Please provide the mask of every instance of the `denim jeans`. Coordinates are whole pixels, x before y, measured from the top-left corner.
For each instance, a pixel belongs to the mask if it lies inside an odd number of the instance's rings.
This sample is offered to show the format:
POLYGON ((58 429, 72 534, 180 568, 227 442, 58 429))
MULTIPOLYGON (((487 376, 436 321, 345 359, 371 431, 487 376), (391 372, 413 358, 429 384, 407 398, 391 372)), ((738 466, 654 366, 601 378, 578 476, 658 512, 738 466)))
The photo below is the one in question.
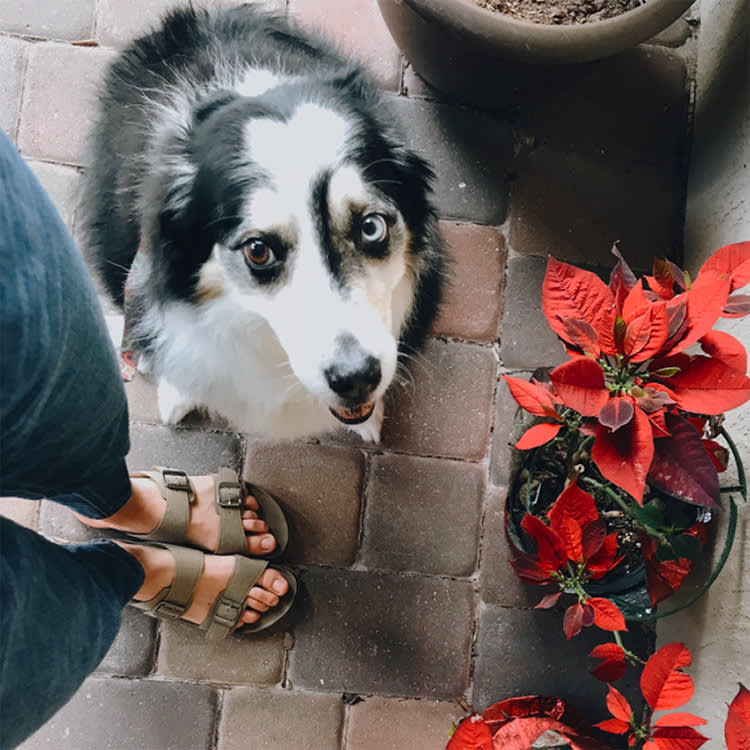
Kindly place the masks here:
MULTIPOLYGON (((80 253, 46 194, 5 135, 0 131, 0 495, 37 499, 45 497, 90 517, 103 518, 115 513, 130 497, 130 483, 124 458, 129 448, 127 404, 114 351, 89 274, 80 253)), ((108 650, 118 631, 122 609, 142 584, 144 571, 132 556, 108 540, 64 547, 0 516, 0 750, 15 747, 66 703, 108 650)))

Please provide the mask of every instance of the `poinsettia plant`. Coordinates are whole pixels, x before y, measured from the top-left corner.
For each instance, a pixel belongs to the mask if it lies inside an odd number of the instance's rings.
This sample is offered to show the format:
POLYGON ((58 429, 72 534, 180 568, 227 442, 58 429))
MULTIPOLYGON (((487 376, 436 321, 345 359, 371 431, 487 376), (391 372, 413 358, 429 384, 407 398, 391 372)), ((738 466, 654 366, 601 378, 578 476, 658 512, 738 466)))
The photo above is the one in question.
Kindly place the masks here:
MULTIPOLYGON (((690 652, 683 643, 669 643, 657 650, 644 664, 640 679, 640 688, 645 704, 643 716, 638 718, 625 696, 609 683, 606 704, 612 717, 594 725, 601 733, 627 736, 628 746, 634 750, 697 750, 709 739, 695 728, 707 724, 703 718, 686 712, 664 713, 681 707, 694 696, 693 679, 683 670, 693 662, 690 652)), ((447 744, 446 750, 539 750, 543 748, 577 750, 608 750, 608 746, 592 735, 592 727, 575 708, 558 697, 546 696, 524 696, 504 700, 494 704, 481 714, 472 713, 460 723, 447 744)), ((741 683, 738 693, 729 706, 724 731, 727 750, 746 750, 750 745, 750 692, 741 683)))
POLYGON ((610 572, 631 567, 634 554, 644 566, 651 606, 677 590, 700 554, 712 510, 720 506, 719 473, 726 468, 730 451, 717 441, 724 412, 750 400, 746 350, 735 337, 712 328, 721 317, 739 317, 750 313, 750 296, 741 291, 750 280, 750 241, 722 247, 705 262, 694 280, 670 261, 656 260, 652 274, 638 280, 615 247, 617 261, 607 284, 592 272, 549 258, 542 290, 542 308, 551 327, 563 343, 570 359, 551 370, 546 379, 503 376, 516 402, 535 419, 514 446, 521 450, 534 449, 534 458, 520 472, 520 492, 526 513, 509 536, 514 552, 513 567, 522 579, 539 585, 552 584, 559 590, 542 598, 539 607, 553 607, 563 592, 575 595, 576 601, 565 610, 564 629, 569 638, 591 623, 610 630, 622 630, 619 614, 590 594, 591 585, 610 572), (621 516, 632 522, 628 530, 611 531, 621 516), (625 540, 630 545, 627 557, 622 549, 625 540))
POLYGON ((750 397, 746 350, 734 336, 712 329, 720 317, 739 317, 750 313, 750 296, 737 291, 750 282, 750 241, 722 247, 705 262, 694 280, 670 261, 657 260, 645 287, 614 248, 618 260, 607 285, 595 274, 549 257, 542 293, 542 307, 548 323, 564 344, 571 359, 552 370, 547 384, 504 376, 518 405, 545 420, 530 429, 516 446, 529 449, 547 442, 566 430, 594 436, 590 457, 604 477, 642 503, 646 481, 689 502, 706 506, 720 505, 712 447, 704 445, 695 424, 684 418, 688 414, 714 416, 745 403, 750 397), (703 353, 686 353, 691 346, 699 345, 703 353))

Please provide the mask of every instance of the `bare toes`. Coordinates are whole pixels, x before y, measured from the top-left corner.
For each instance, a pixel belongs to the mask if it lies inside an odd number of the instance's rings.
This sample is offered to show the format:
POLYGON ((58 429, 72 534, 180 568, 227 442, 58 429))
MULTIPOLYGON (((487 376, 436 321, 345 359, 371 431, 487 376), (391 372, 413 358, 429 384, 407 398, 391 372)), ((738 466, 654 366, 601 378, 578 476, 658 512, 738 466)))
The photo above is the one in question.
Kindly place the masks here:
POLYGON ((269 528, 266 522, 256 518, 243 519, 243 527, 247 532, 256 533, 265 533, 269 531, 269 528))
POLYGON ((256 498, 250 494, 245 497, 245 507, 250 510, 255 511, 259 511, 259 504, 256 498))
POLYGON ((276 540, 271 534, 266 533, 248 537, 248 547, 251 554, 258 555, 263 555, 272 552, 276 545, 276 540))
POLYGON ((261 614, 258 612, 250 609, 246 609, 241 616, 240 621, 245 624, 252 624, 257 622, 260 618, 261 614))
POLYGON ((281 573, 271 568, 267 568, 256 582, 256 586, 261 587, 267 591, 272 592, 279 596, 285 595, 289 589, 289 583, 281 573))

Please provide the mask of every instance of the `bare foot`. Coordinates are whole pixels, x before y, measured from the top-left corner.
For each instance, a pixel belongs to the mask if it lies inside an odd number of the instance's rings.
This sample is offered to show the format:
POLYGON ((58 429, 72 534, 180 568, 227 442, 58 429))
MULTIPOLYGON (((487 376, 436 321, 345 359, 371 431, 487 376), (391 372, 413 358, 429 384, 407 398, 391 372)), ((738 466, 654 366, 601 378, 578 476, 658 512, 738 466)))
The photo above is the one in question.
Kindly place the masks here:
MULTIPOLYGON (((148 534, 156 528, 164 516, 166 504, 156 484, 150 478, 131 478, 132 495, 126 504, 112 516, 104 519, 94 519, 76 514, 77 518, 86 525, 96 528, 105 528, 138 534, 148 534)), ((214 479, 209 475, 190 477, 196 497, 190 508, 190 518, 186 538, 186 543, 214 552, 218 547, 220 527, 219 517, 214 508, 214 479)), ((259 556, 269 554, 276 546, 276 541, 265 522, 258 518, 259 505, 254 497, 248 495, 245 499, 245 508, 242 515, 243 527, 247 535, 249 554, 259 556)))
MULTIPOLYGON (((203 571, 194 588, 192 603, 186 612, 182 615, 182 619, 199 624, 205 619, 218 594, 226 588, 234 570, 234 556, 205 555, 203 571)), ((118 545, 134 556, 141 564, 145 572, 144 583, 133 598, 138 601, 148 601, 173 582, 175 574, 175 562, 171 554, 164 548, 133 544, 116 541, 118 545)), ((278 605, 281 596, 289 591, 289 583, 278 571, 267 568, 249 592, 246 601, 246 607, 237 626, 255 623, 263 613, 278 605)))

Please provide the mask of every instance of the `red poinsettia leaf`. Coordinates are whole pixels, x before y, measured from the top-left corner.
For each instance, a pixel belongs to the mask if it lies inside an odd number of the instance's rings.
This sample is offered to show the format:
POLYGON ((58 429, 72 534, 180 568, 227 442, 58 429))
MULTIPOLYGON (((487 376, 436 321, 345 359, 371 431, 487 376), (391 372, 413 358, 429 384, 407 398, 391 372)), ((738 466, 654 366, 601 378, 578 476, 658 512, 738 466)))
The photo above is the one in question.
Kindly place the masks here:
POLYGON ((681 670, 692 663, 692 656, 684 643, 674 642, 661 647, 649 658, 642 672, 640 682, 642 694, 651 708, 657 711, 677 708, 690 700, 694 691, 693 679, 681 670))
POLYGON ((555 409, 555 405, 550 391, 542 384, 534 380, 530 382, 521 378, 503 375, 513 397, 521 408, 532 414, 543 417, 559 417, 555 409))
POLYGON ((520 450, 528 450, 542 445, 555 438, 562 428, 562 424, 543 422, 529 428, 516 443, 514 447, 520 450))
POLYGON ((717 472, 706 452, 700 434, 686 419, 674 414, 667 414, 665 418, 671 437, 654 439, 654 455, 648 477, 650 483, 667 493, 692 504, 707 507, 720 506, 720 488, 717 472))
POLYGON ((562 720, 568 708, 563 700, 554 696, 544 696, 535 695, 531 696, 519 696, 503 700, 491 705, 481 715, 490 726, 493 733, 503 724, 507 723, 510 719, 515 717, 542 716, 562 720))
POLYGON ((671 596, 680 586, 692 567, 692 561, 682 557, 678 560, 658 561, 652 556, 646 556, 645 563, 647 586, 651 603, 655 606, 659 602, 671 596))
POLYGON ((620 315, 628 324, 636 317, 645 313, 652 304, 646 295, 643 286, 639 281, 630 291, 623 303, 620 315))
POLYGON ((632 709, 626 698, 615 688, 609 684, 606 702, 607 706, 612 716, 626 723, 630 722, 633 716, 632 709))
POLYGON ((564 615, 563 624, 563 629, 568 641, 582 631, 583 625, 584 608, 579 602, 568 607, 564 615))
POLYGON ((615 431, 629 423, 633 419, 634 409, 632 398, 625 396, 616 396, 609 398, 600 411, 598 417, 601 424, 613 431, 615 431))
POLYGON ((552 330, 563 340, 568 341, 563 319, 570 318, 586 321, 594 328, 602 351, 609 354, 615 354, 612 332, 616 312, 614 295, 604 282, 594 274, 556 260, 549 255, 542 291, 542 308, 552 330))
POLYGON ((750 691, 740 684, 738 693, 729 706, 727 720, 725 726, 725 738, 727 750, 750 750, 750 691))
POLYGON ((687 323, 687 295, 683 293, 671 300, 666 305, 668 323, 668 334, 667 341, 669 346, 673 346, 681 338, 685 331, 687 323))
POLYGON ((583 618, 582 623, 584 627, 590 627, 594 624, 595 616, 595 610, 587 602, 583 604, 583 618))
POLYGON ((660 727, 655 729, 651 736, 651 740, 659 750, 696 750, 704 744, 709 739, 690 727, 660 727))
POLYGON ((594 624, 600 628, 609 631, 622 631, 627 629, 624 617, 618 607, 608 599, 600 597, 592 597, 587 600, 586 604, 594 610, 594 624))
POLYGON ((700 345, 704 352, 711 357, 722 362, 732 369, 737 370, 744 375, 747 371, 747 351, 741 342, 727 332, 711 330, 700 339, 700 345))
POLYGON ((630 729, 629 724, 619 719, 608 719, 593 725, 597 728, 605 732, 615 734, 624 734, 630 729))
POLYGON ((582 549, 583 559, 587 561, 599 553, 603 546, 606 538, 606 522, 603 518, 598 518, 587 524, 583 530, 582 539, 582 549))
POLYGON ((699 272, 698 277, 705 272, 713 271, 721 275, 730 275, 732 280, 732 291, 750 282, 750 240, 725 246, 714 252, 704 263, 699 272))
POLYGON ((545 568, 537 559, 529 555, 520 554, 516 557, 509 559, 509 563, 518 577, 527 582, 538 585, 543 585, 552 582, 549 569, 545 568))
POLYGON ((586 568, 593 580, 597 580, 614 568, 622 561, 623 557, 616 558, 618 549, 617 542, 617 534, 613 533, 605 537, 601 549, 594 555, 586 560, 586 568))
POLYGON ((623 648, 619 644, 613 643, 603 643, 595 647, 589 654, 591 658, 603 660, 592 669, 592 674, 601 681, 610 683, 619 680, 625 674, 626 668, 625 656, 623 648))
POLYGON ((609 286, 615 298, 617 310, 621 310, 624 300, 629 292, 638 282, 635 275, 615 245, 610 252, 617 258, 617 262, 614 267, 610 275, 609 286))
POLYGON ((582 527, 599 517, 594 498, 588 493, 580 488, 575 478, 568 487, 560 494, 548 513, 552 529, 556 528, 562 516, 566 515, 572 517, 582 527))
POLYGON ((647 476, 654 454, 654 443, 649 418, 644 412, 636 408, 633 419, 629 424, 614 432, 601 425, 598 427, 592 451, 592 459, 604 477, 631 494, 638 502, 642 502, 643 493, 647 476))
POLYGON ((729 318, 738 318, 750 314, 750 295, 737 293, 734 293, 729 296, 725 305, 722 311, 722 317, 729 318))
POLYGON ((631 394, 639 408, 648 413, 658 411, 675 403, 674 399, 668 389, 660 383, 649 383, 644 386, 637 386, 632 388, 631 394))
POLYGON ((609 398, 609 393, 606 388, 603 370, 596 360, 584 356, 572 358, 573 359, 558 366, 551 371, 550 378, 554 385, 557 394, 563 404, 573 409, 584 416, 592 417, 598 414, 609 398))
POLYGON ((675 713, 666 714, 658 718, 655 722, 655 726, 666 727, 681 727, 698 726, 707 724, 707 720, 689 713, 673 712, 675 713))
POLYGON ((574 348, 594 357, 598 357, 601 352, 596 331, 591 324, 586 321, 575 318, 563 318, 561 321, 564 327, 566 333, 565 340, 571 344, 574 348))
POLYGON ((664 259, 656 258, 653 264, 653 276, 646 276, 650 289, 664 299, 671 299, 674 295, 674 278, 672 268, 672 264, 664 259))
POLYGON ((714 325, 721 315, 729 293, 730 283, 730 277, 719 277, 716 273, 710 272, 706 274, 701 274, 693 283, 690 289, 686 292, 687 308, 687 317, 683 332, 679 340, 673 343, 673 347, 667 354, 674 354, 684 350, 696 342, 712 329, 714 325))
POLYGON ((665 303, 652 303, 648 309, 637 315, 628 323, 623 343, 624 353, 634 362, 645 361, 654 357, 662 351, 668 339, 669 323, 665 303))
POLYGON ((750 398, 750 379, 744 374, 711 357, 699 355, 680 360, 683 364, 679 373, 669 378, 667 382, 679 407, 685 411, 708 415, 716 415, 740 406, 750 398))
POLYGON ((579 735, 568 726, 553 718, 543 717, 532 717, 514 718, 499 728, 493 737, 493 750, 530 750, 545 733, 553 733, 567 741, 569 746, 573 750, 601 750, 601 743, 597 744, 590 738, 579 735))
POLYGON ((729 460, 729 450, 715 441, 711 440, 703 439, 703 445, 710 460, 717 472, 722 472, 727 469, 729 460))
POLYGON ((558 526, 554 529, 566 547, 568 560, 576 563, 581 561, 583 556, 582 535, 582 528, 575 519, 564 514, 559 520, 558 526))
POLYGON ((472 714, 461 722, 455 732, 446 746, 446 750, 492 750, 492 735, 489 727, 482 717, 476 714, 472 714))
POLYGON ((536 541, 537 553, 541 566, 548 570, 553 571, 559 570, 567 564, 567 550, 562 540, 540 519, 527 513, 522 520, 521 525, 522 529, 536 541))
POLYGON ((555 606, 560 597, 562 593, 561 591, 545 595, 535 607, 535 609, 549 609, 555 606))
POLYGON ((666 409, 660 409, 659 411, 653 412, 648 414, 649 420, 651 424, 653 437, 656 438, 669 437, 671 436, 666 425, 666 409))

